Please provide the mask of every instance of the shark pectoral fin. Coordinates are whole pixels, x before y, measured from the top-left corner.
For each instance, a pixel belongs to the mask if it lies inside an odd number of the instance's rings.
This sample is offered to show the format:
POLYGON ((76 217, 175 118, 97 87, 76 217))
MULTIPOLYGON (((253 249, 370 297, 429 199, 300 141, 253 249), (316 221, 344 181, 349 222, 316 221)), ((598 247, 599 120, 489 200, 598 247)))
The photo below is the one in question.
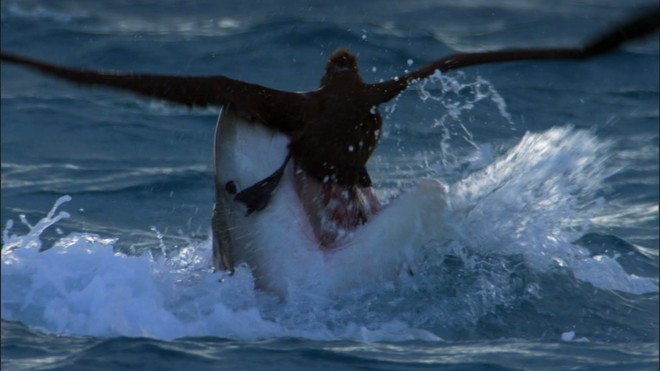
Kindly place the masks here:
POLYGON ((263 210, 269 203, 273 193, 279 184, 291 155, 289 154, 282 165, 271 175, 237 194, 234 199, 246 205, 247 209, 246 216, 250 215, 255 211, 263 210))

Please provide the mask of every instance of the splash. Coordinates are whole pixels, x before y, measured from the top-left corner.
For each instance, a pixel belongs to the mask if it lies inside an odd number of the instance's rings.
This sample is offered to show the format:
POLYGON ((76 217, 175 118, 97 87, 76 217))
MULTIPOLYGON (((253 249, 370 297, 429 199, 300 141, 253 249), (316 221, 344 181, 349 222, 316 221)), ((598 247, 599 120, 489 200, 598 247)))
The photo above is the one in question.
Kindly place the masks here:
MULTIPOLYGON (((416 86, 419 96, 422 101, 432 100, 440 103, 445 109, 447 113, 442 116, 437 122, 442 125, 449 119, 459 122, 462 114, 473 109, 477 103, 487 99, 496 105, 501 116, 507 121, 509 125, 514 126, 512 119, 506 108, 506 104, 504 99, 490 82, 478 76, 475 81, 467 81, 464 72, 459 71, 453 76, 447 76, 437 71, 427 78, 420 81, 416 86), (426 89, 427 85, 435 85, 439 87, 440 94, 436 96, 426 89)), ((463 127, 466 133, 469 131, 463 127)))
POLYGON ((585 233, 605 202, 598 194, 606 178, 614 173, 607 165, 609 143, 598 141, 594 134, 587 131, 577 131, 569 127, 554 128, 542 134, 527 133, 519 144, 490 166, 456 183, 452 188, 452 200, 456 218, 456 228, 462 244, 472 251, 482 254, 522 255, 527 265, 535 271, 543 272, 556 267, 570 268, 575 277, 602 289, 615 290, 639 294, 659 291, 655 281, 627 274, 615 260, 602 256, 591 257, 589 251, 572 243, 585 233))
MULTIPOLYGON (((600 142, 591 132, 556 127, 544 133, 526 134, 517 146, 491 164, 452 185, 446 196, 446 213, 424 203, 399 212, 399 218, 416 218, 432 228, 413 230, 416 246, 383 246, 355 246, 351 248, 374 248, 369 263, 378 258, 377 250, 399 248, 413 265, 414 276, 405 274, 395 279, 381 280, 341 293, 325 294, 315 286, 293 286, 287 301, 255 288, 255 280, 248 266, 240 265, 234 277, 211 271, 211 241, 191 242, 168 256, 127 255, 115 250, 117 238, 106 238, 90 233, 71 233, 43 252, 39 236, 69 214, 56 210, 71 198, 60 198, 47 216, 33 225, 21 218, 30 231, 23 235, 11 233, 12 223, 8 224, 3 234, 2 269, 2 316, 56 333, 107 336, 144 336, 167 339, 189 336, 217 336, 236 339, 253 339, 289 336, 323 340, 337 339, 405 341, 412 340, 439 341, 438 331, 448 326, 471 327, 498 309, 544 295, 534 277, 562 270, 599 289, 638 294, 658 292, 657 279, 629 275, 613 257, 594 256, 571 242, 587 230, 603 202, 597 195, 603 181, 611 172, 606 165, 607 143, 600 142)), ((393 217, 388 228, 395 229, 398 221, 393 217)), ((318 278, 320 272, 314 272, 310 280, 318 278)), ((331 278, 340 282, 342 275, 331 278)))
POLYGON ((25 215, 20 215, 20 219, 22 223, 29 228, 29 232, 23 236, 18 236, 14 234, 9 235, 9 231, 13 228, 13 220, 8 220, 3 235, 3 243, 2 252, 3 256, 10 253, 15 249, 21 247, 25 249, 34 249, 38 250, 43 246, 39 237, 42 232, 59 221, 71 217, 68 213, 62 211, 55 216, 54 213, 62 204, 70 201, 71 197, 67 195, 59 198, 49 212, 45 218, 41 220, 34 226, 29 223, 25 215))
MULTIPOLYGON (((461 159, 452 146, 457 138, 466 143, 470 147, 483 152, 482 155, 488 155, 485 152, 491 151, 490 147, 478 144, 475 140, 470 130, 465 126, 466 114, 471 113, 477 106, 489 103, 494 104, 495 108, 510 130, 515 130, 515 124, 507 110, 506 102, 491 82, 481 77, 471 80, 461 70, 449 76, 437 71, 432 75, 418 82, 416 86, 419 97, 423 102, 432 101, 440 105, 445 113, 438 118, 434 119, 433 127, 441 129, 440 135, 441 139, 439 144, 440 162, 435 168, 436 173, 453 174, 461 167, 461 159)), ((478 165, 476 161, 472 161, 472 166, 478 165)))
POLYGON ((168 339, 190 336, 218 336, 237 339, 252 339, 287 336, 321 339, 347 338, 365 340, 406 340, 413 339, 440 340, 426 330, 414 329, 393 319, 368 326, 332 320, 336 309, 320 310, 328 303, 328 299, 315 298, 312 292, 300 292, 287 303, 281 303, 277 297, 255 289, 253 277, 248 266, 240 265, 232 278, 211 270, 211 243, 204 241, 186 246, 167 258, 149 255, 131 256, 115 251, 116 239, 85 233, 73 233, 57 241, 52 247, 40 252, 39 234, 66 216, 65 211, 55 215, 56 209, 71 198, 67 196, 59 199, 49 214, 33 226, 26 222, 30 230, 24 235, 11 234, 11 222, 4 231, 5 241, 2 258, 2 314, 5 319, 18 320, 52 333, 104 336, 143 336, 168 339))
POLYGON ((605 163, 606 144, 598 142, 592 134, 567 128, 554 128, 542 134, 525 134, 520 143, 490 166, 458 182, 453 188, 454 208, 463 211, 458 220, 470 233, 472 241, 476 241, 484 249, 509 254, 530 252, 528 257, 534 268, 543 269, 553 260, 567 258, 571 255, 581 255, 580 250, 564 248, 580 234, 580 228, 588 221, 589 213, 595 211, 597 206, 604 201, 595 197, 608 173, 605 163), (489 240, 488 235, 498 236, 496 240, 489 240))

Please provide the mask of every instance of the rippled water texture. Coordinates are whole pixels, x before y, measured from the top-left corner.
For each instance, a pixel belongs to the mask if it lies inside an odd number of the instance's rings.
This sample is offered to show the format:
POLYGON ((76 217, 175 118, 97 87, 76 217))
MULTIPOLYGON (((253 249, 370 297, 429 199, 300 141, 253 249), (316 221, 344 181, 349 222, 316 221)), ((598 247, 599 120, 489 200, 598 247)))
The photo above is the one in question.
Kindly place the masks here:
MULTIPOLYGON (((254 274, 243 264, 231 278, 211 270, 210 217, 213 194, 211 149, 218 109, 190 110, 107 90, 77 87, 2 63, 2 369, 63 368, 250 368, 259 369, 338 368, 417 369, 602 368, 657 369, 658 353, 659 56, 658 34, 611 54, 584 62, 522 62, 472 68, 426 80, 380 108, 385 121, 381 143, 368 165, 380 201, 390 204, 415 191, 420 179, 433 179, 448 185, 445 210, 421 202, 384 220, 392 236, 405 220, 432 227, 414 230, 408 244, 392 241, 354 248, 369 252, 367 259, 356 253, 351 266, 327 264, 304 280, 291 280, 286 298, 254 288, 254 274), (415 273, 386 279, 366 278, 355 288, 329 290, 397 252, 415 273)), ((580 43, 648 2, 507 1, 407 2, 384 5, 380 2, 217 2, 61 1, 15 1, 2 3, 2 49, 77 67, 182 74, 220 74, 285 90, 306 91, 317 88, 327 56, 340 46, 357 52, 365 81, 387 80, 452 52, 580 43)), ((273 247, 285 240, 276 225, 259 231, 273 247)))

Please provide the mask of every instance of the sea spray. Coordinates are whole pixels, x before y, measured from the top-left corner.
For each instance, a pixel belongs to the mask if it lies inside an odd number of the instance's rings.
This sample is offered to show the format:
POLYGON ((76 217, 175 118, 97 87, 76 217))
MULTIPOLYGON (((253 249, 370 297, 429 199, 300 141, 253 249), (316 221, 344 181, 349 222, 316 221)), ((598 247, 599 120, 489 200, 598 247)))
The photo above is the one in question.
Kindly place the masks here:
POLYGON ((448 213, 441 213, 427 205, 428 222, 445 228, 446 236, 404 251, 409 260, 417 260, 413 275, 404 275, 392 281, 375 282, 343 293, 324 294, 311 287, 297 286, 287 301, 255 288, 250 266, 240 265, 234 277, 211 271, 211 241, 193 241, 166 256, 126 255, 114 250, 118 236, 108 238, 89 233, 74 232, 58 239, 50 249, 39 253, 39 238, 45 229, 54 225, 67 214, 57 211, 64 201, 59 200, 45 218, 32 225, 26 222, 29 230, 26 234, 11 233, 11 222, 2 234, 6 242, 2 257, 2 312, 5 319, 17 320, 53 333, 107 336, 144 336, 168 339, 189 336, 216 336, 237 339, 253 339, 286 336, 320 339, 389 340, 438 339, 460 328, 472 328, 504 308, 511 308, 543 298, 545 280, 571 285, 571 280, 562 281, 563 271, 602 290, 617 290, 629 294, 657 293, 657 281, 626 273, 614 258, 590 255, 585 249, 571 242, 590 225, 583 220, 598 214, 600 183, 610 172, 601 153, 607 146, 589 132, 566 127, 552 129, 544 133, 529 133, 509 152, 481 170, 450 186, 447 197, 448 213))

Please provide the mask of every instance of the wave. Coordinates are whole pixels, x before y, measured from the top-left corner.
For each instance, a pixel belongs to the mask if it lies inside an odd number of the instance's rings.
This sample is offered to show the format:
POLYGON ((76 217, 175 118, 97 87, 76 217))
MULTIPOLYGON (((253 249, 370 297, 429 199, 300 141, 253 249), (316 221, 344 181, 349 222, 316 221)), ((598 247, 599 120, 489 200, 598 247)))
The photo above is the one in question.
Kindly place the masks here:
MULTIPOLYGON (((406 275, 337 293, 326 294, 304 287, 295 287, 286 301, 255 288, 251 269, 243 264, 232 277, 211 270, 211 241, 191 242, 175 250, 162 244, 163 254, 128 255, 116 249, 116 243, 122 236, 104 237, 91 233, 75 232, 58 239, 51 248, 43 247, 39 235, 69 215, 57 210, 71 198, 60 198, 47 216, 32 226, 23 218, 29 233, 12 235, 13 221, 4 228, 2 258, 2 318, 17 320, 53 333, 107 336, 144 336, 165 339, 193 336, 220 336, 233 339, 254 339, 274 337, 403 341, 412 339, 438 342, 445 336, 455 334, 458 328, 471 328, 478 333, 480 324, 509 307, 527 317, 543 314, 524 312, 525 304, 540 300, 557 285, 579 297, 581 291, 619 292, 624 295, 658 294, 657 277, 641 277, 627 272, 613 255, 595 253, 573 242, 588 230, 589 220, 595 217, 602 202, 595 195, 604 177, 610 174, 600 154, 606 146, 590 132, 558 127, 541 134, 527 134, 518 145, 489 165, 451 186, 448 199, 450 214, 436 210, 420 210, 447 235, 435 235, 425 245, 404 247, 416 263, 414 277, 406 275)), ((323 272, 314 272, 313 281, 323 272)))
POLYGON ((207 166, 199 165, 192 165, 175 167, 165 166, 158 166, 134 168, 130 172, 124 169, 100 168, 92 168, 69 164, 51 164, 25 165, 14 163, 2 163, 2 190, 20 193, 29 193, 37 191, 88 193, 96 193, 100 192, 109 193, 128 191, 135 188, 154 187, 165 184, 173 188, 178 184, 191 184, 208 182, 209 170, 207 166), (50 176, 45 178, 41 176, 46 170, 50 176))

